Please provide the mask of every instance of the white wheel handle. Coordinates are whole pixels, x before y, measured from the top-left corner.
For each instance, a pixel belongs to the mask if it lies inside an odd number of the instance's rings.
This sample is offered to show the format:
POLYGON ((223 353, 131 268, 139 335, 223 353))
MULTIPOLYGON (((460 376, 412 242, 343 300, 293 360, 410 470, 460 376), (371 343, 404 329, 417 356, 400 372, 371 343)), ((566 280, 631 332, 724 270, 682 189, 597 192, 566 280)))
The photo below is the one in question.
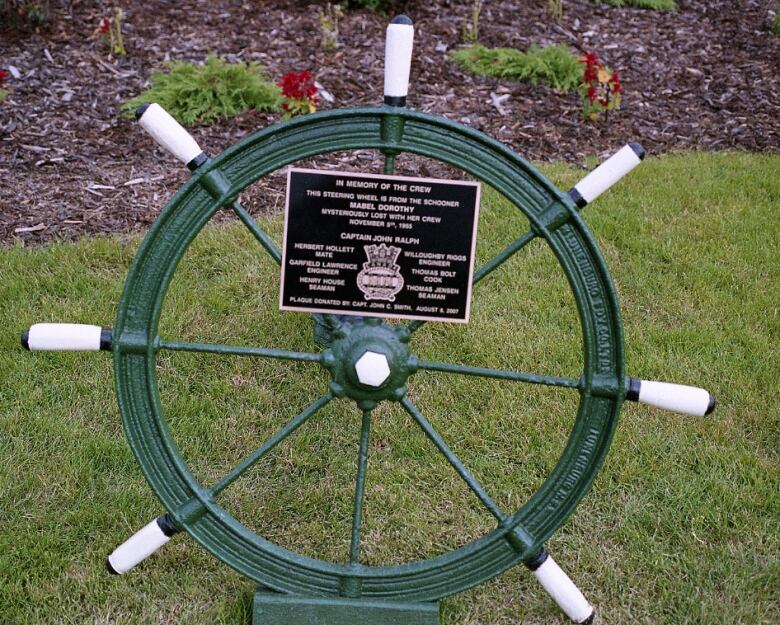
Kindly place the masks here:
POLYGON ((165 514, 152 521, 134 534, 111 553, 106 560, 106 569, 113 574, 125 574, 168 542, 173 534, 178 531, 165 514))
POLYGON ((141 105, 136 111, 136 118, 144 129, 155 141, 192 170, 195 169, 205 161, 207 157, 193 137, 164 109, 157 103, 141 105))
POLYGON ((656 407, 684 414, 695 416, 703 416, 708 415, 714 410, 716 403, 714 396, 704 389, 685 385, 629 378, 629 386, 626 398, 635 401, 656 407))
POLYGON ((630 142, 591 172, 568 192, 579 208, 583 207, 594 200, 605 191, 640 164, 645 155, 645 151, 638 143, 630 142))
POLYGON ((385 57, 384 92, 384 100, 386 104, 397 106, 405 106, 405 101, 408 91, 414 34, 413 21, 407 15, 398 15, 392 19, 387 28, 386 36, 385 57))
POLYGON ((61 323, 39 323, 31 326, 29 330, 23 333, 21 340, 22 346, 31 351, 94 351, 111 349, 111 330, 94 325, 61 323))
POLYGON ((554 560, 544 548, 532 560, 526 563, 545 590, 561 609, 574 623, 584 624, 593 622, 595 613, 594 609, 573 582, 554 560))

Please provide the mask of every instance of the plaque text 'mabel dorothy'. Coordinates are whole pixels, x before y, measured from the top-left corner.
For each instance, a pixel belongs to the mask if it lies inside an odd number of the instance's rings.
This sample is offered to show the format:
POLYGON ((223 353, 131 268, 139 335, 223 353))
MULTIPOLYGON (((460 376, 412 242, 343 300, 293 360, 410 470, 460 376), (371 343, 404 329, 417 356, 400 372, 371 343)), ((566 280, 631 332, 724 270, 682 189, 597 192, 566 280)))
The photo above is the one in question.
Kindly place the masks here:
POLYGON ((288 176, 280 308, 287 310, 462 322, 468 322, 480 188, 478 183, 403 177, 331 172, 290 168, 288 176))

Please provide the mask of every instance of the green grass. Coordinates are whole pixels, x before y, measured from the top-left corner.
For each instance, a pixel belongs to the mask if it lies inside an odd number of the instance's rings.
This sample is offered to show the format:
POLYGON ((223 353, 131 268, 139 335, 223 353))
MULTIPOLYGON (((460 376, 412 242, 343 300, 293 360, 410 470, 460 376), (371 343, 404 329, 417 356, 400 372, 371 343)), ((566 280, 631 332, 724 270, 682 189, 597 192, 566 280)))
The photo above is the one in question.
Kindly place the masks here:
POLYGON ((595 2, 606 3, 616 7, 622 7, 626 6, 631 7, 646 9, 661 11, 676 11, 678 7, 677 6, 676 0, 591 0, 595 2))
POLYGON ((157 102, 180 122, 187 125, 213 122, 221 118, 231 117, 249 109, 264 111, 280 111, 282 101, 280 88, 268 78, 266 70, 258 62, 244 63, 230 63, 210 54, 202 65, 183 61, 167 63, 167 72, 154 72, 150 78, 151 88, 123 104, 123 111, 129 118, 140 104, 157 102))
POLYGON ((772 26, 771 30, 775 36, 780 37, 780 7, 778 7, 778 11, 775 15, 773 19, 772 26))
POLYGON ((576 88, 582 77, 582 65, 578 63, 577 58, 565 45, 554 45, 543 47, 532 45, 526 53, 512 48, 486 48, 480 44, 452 51, 451 56, 462 68, 477 75, 497 77, 534 84, 542 82, 558 89, 571 90, 576 88))
MULTIPOLYGON (((716 393, 720 404, 711 418, 691 418, 627 403, 609 457, 590 494, 548 546, 597 608, 603 623, 770 624, 780 620, 777 601, 780 501, 778 497, 780 420, 776 397, 780 336, 780 282, 779 157, 741 154, 690 154, 647 159, 639 169, 583 212, 603 249, 621 297, 630 375, 703 385, 716 393)), ((105 623, 248 623, 252 586, 181 535, 132 573, 116 579, 103 572, 105 554, 160 511, 123 437, 114 397, 110 357, 95 353, 26 353, 18 345, 19 333, 36 320, 109 324, 139 240, 116 236, 29 250, 17 247, 0 250, 0 433, 0 623, 11 625, 105 623)), ((503 508, 521 504, 556 463, 574 418, 575 394, 500 381, 480 381, 428 372, 412 378, 410 394, 503 508)), ((171 430, 197 477, 210 483, 314 397, 327 380, 318 366, 176 353, 159 358, 160 387, 171 430)), ((250 527, 303 553, 342 560, 346 553, 360 414, 352 405, 336 401, 227 492, 221 502, 250 527)), ((578 374, 580 339, 573 299, 550 251, 536 241, 475 289, 471 324, 429 324, 415 336, 413 350, 424 357, 566 375, 578 374)), ((451 549, 490 529, 490 520, 407 417, 391 404, 378 410, 370 453, 365 520, 365 557, 370 563, 406 561, 451 549)), ((208 227, 183 259, 164 307, 161 334, 170 337, 314 349, 307 316, 276 311, 277 277, 270 262, 240 226, 208 227)), ((482 586, 443 602, 446 625, 567 622, 521 566, 482 586)), ((526 226, 516 211, 488 189, 481 210, 479 255, 483 260, 526 226)), ((561 164, 542 169, 565 189, 583 173, 561 164)), ((278 238, 282 223, 277 216, 265 223, 278 238)))

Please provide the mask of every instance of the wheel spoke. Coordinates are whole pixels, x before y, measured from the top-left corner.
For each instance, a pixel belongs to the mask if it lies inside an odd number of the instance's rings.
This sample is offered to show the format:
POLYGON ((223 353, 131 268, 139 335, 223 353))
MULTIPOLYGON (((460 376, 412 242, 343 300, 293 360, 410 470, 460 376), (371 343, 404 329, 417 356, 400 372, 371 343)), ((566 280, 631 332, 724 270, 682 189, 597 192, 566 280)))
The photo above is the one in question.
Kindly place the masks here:
POLYGON ((321 315, 323 319, 325 319, 330 325, 332 330, 336 330, 342 325, 342 321, 338 317, 337 315, 331 314, 322 313, 321 315))
POLYGON ((579 388, 579 382, 571 378, 541 375, 490 368, 479 367, 427 360, 418 360, 418 368, 428 370, 484 377, 517 381, 536 384, 569 388, 579 388))
POLYGON ((371 410, 364 410, 363 412, 361 433, 354 498, 353 518, 350 547, 350 564, 354 564, 358 562, 359 558, 363 505, 363 500, 365 489, 365 484, 371 426, 371 410))
POLYGON ((159 340, 159 348, 174 351, 213 353, 223 355, 232 355, 252 357, 264 357, 276 359, 319 362, 321 358, 320 354, 305 352, 300 352, 258 347, 182 342, 159 340))
POLYGON ((426 418, 422 415, 414 404, 407 396, 400 401, 409 414, 415 419, 431 442, 435 445, 476 496, 499 522, 506 519, 500 509, 470 472, 455 454, 426 418))
POLYGON ((384 174, 388 175, 392 175, 394 173, 395 163, 395 159, 396 155, 387 151, 385 154, 384 169, 384 174))
POLYGON ((255 451, 247 457, 210 489, 212 496, 217 495, 256 463, 267 453, 301 426, 314 414, 328 403, 334 397, 329 392, 314 402, 297 415, 255 451))
MULTIPOLYGON (((536 233, 531 230, 529 230, 480 267, 474 274, 472 284, 476 284, 489 274, 500 266, 536 237, 536 233)), ((427 322, 423 320, 416 320, 407 325, 409 332, 414 332, 427 322)))
POLYGON ((243 223, 245 224, 252 234, 274 260, 277 264, 281 265, 281 252, 277 246, 264 230, 263 231, 246 209, 236 200, 231 205, 232 209, 243 223))
POLYGON ((415 320, 408 324, 407 328, 409 332, 413 332, 423 326, 426 322, 425 320, 415 320))
POLYGON ((529 230, 484 264, 475 272, 472 283, 475 284, 482 280, 487 275, 496 269, 537 236, 532 230, 529 230))

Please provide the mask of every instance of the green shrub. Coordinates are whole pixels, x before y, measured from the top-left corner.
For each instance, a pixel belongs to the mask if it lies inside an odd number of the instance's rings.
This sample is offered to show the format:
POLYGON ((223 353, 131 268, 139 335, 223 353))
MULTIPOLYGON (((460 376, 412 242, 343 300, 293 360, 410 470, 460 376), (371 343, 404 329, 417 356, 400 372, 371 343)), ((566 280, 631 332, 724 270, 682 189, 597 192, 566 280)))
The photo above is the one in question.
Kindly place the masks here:
POLYGON ((180 122, 189 125, 197 122, 210 123, 220 118, 231 117, 245 110, 280 111, 282 101, 280 88, 269 80, 264 67, 258 63, 229 63, 211 54, 203 65, 187 62, 172 62, 167 64, 168 73, 154 72, 150 78, 151 88, 125 103, 122 108, 129 117, 142 103, 157 102, 180 122))
POLYGON ((655 10, 660 11, 677 11, 677 5, 676 0, 592 0, 596 2, 606 3, 616 7, 630 6, 631 7, 655 10))
POLYGON ((475 45, 470 47, 457 50, 452 53, 452 58, 468 71, 478 75, 497 77, 534 84, 541 81, 558 89, 571 90, 576 89, 582 77, 582 67, 577 58, 565 45, 553 45, 542 48, 533 44, 526 53, 512 48, 486 48, 480 45, 475 45))
POLYGON ((772 27, 772 31, 775 36, 780 37, 780 10, 775 16, 773 20, 772 27))

